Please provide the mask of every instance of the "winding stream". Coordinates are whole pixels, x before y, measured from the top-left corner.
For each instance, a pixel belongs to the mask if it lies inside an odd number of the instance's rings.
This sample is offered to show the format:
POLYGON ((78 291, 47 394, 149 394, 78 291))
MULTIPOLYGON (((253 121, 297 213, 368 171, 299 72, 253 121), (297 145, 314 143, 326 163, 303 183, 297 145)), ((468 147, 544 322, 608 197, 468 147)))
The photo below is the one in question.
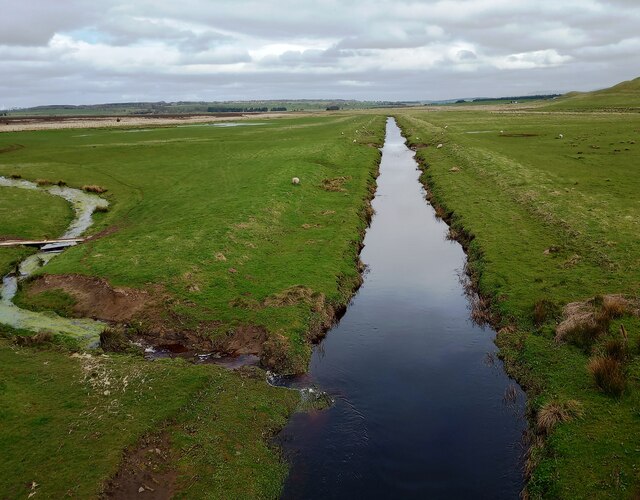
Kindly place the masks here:
POLYGON ((282 497, 287 498, 517 498, 523 485, 521 438, 526 426, 523 391, 506 375, 497 357, 493 331, 477 327, 469 320, 469 305, 459 278, 466 259, 460 244, 447 240, 447 225, 437 219, 419 182, 417 165, 394 120, 389 118, 376 195, 373 204, 376 214, 368 231, 361 258, 369 268, 363 284, 341 321, 315 350, 306 379, 280 382, 292 386, 314 385, 330 394, 336 403, 327 410, 295 414, 277 438, 292 466, 282 497))
MULTIPOLYGON (((19 281, 25 279, 46 264, 64 249, 59 245, 48 245, 41 248, 39 252, 28 257, 17 265, 17 271, 4 276, 0 288, 0 322, 15 328, 33 331, 50 331, 66 334, 79 340, 86 346, 93 346, 98 342, 100 333, 105 327, 105 323, 85 318, 65 318, 51 312, 36 312, 20 308, 13 303, 19 281)), ((106 200, 94 194, 65 186, 53 186, 41 187, 32 182, 19 179, 11 179, 0 176, 0 186, 43 191, 55 196, 59 196, 71 203, 75 217, 60 239, 80 237, 92 223, 92 215, 96 208, 105 208, 109 205, 106 200)))

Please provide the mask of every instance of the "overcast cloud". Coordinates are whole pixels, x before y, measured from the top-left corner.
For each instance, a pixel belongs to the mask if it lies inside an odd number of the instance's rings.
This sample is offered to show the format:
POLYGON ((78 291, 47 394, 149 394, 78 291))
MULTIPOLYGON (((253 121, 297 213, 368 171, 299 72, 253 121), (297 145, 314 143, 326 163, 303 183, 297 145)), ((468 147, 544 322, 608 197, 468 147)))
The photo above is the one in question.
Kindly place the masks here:
POLYGON ((388 100, 417 100, 461 97, 514 95, 600 88, 640 75, 640 0, 450 0, 428 1, 367 0, 0 0, 0 107, 133 101, 219 100, 297 98, 346 98, 388 100))

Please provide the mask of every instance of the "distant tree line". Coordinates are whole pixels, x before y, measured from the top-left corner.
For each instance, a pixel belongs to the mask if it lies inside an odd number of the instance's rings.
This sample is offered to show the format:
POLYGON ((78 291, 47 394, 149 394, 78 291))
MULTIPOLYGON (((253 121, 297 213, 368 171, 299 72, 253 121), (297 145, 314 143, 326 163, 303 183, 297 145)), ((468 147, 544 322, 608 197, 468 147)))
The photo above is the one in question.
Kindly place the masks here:
POLYGON ((340 110, 340 106, 334 105, 330 105, 332 106, 327 106, 326 109, 328 111, 333 111, 340 110))
POLYGON ((546 95, 535 95, 521 96, 509 97, 487 98, 481 98, 473 99, 472 103, 473 102, 482 101, 499 101, 508 100, 515 101, 530 100, 549 99, 560 96, 560 94, 550 94, 546 95))
MULTIPOLYGON (((252 112, 265 112, 269 111, 269 107, 238 107, 216 106, 210 106, 207 108, 207 112, 214 113, 218 113, 231 112, 235 113, 252 112)), ((286 111, 286 108, 279 109, 273 109, 272 107, 272 111, 276 110, 279 111, 286 111)))

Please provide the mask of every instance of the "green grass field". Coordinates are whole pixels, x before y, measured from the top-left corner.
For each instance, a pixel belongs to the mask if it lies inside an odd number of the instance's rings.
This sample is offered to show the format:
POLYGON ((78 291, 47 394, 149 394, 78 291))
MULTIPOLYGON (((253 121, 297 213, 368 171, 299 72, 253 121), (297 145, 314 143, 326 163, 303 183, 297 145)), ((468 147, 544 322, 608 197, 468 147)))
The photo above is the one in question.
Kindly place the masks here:
MULTIPOLYGON (((276 498, 288 469, 269 445, 266 440, 283 425, 299 399, 296 392, 269 387, 264 382, 264 373, 240 374, 210 365, 195 365, 177 360, 149 362, 130 356, 75 355, 54 346, 18 347, 11 341, 14 333, 0 329, 0 366, 0 493, 3 498, 26 498, 32 491, 42 498, 98 498, 108 479, 118 471, 125 448, 140 448, 140 440, 147 436, 169 436, 159 446, 164 459, 160 466, 177 472, 172 490, 186 498, 276 498)), ((142 484, 157 488, 155 483, 148 479, 135 484, 134 494, 142 484)))
MULTIPOLYGON (((318 326, 327 310, 345 305, 360 277, 355 261, 366 222, 364 201, 371 196, 380 151, 370 145, 381 144, 384 121, 382 116, 341 117, 267 121, 255 126, 231 127, 196 126, 148 129, 83 131, 77 130, 13 133, 0 136, 0 146, 17 142, 25 148, 2 155, 0 173, 17 173, 28 179, 62 179, 74 188, 93 183, 105 188, 112 206, 107 214, 98 214, 93 233, 107 229, 111 234, 65 252, 43 269, 43 273, 88 275, 106 278, 111 285, 147 289, 170 304, 154 317, 145 316, 142 327, 153 335, 154 324, 172 324, 182 329, 205 331, 203 336, 219 340, 245 326, 264 328, 276 349, 277 367, 282 371, 304 372, 310 351, 305 334, 318 326), (305 288, 312 300, 275 300, 297 285, 305 288), (294 175, 302 179, 299 187, 290 184, 294 175)), ((29 304, 29 297, 22 296, 19 303, 29 304)))
MULTIPOLYGON (((110 211, 97 214, 91 232, 102 237, 65 251, 41 271, 48 274, 104 277, 113 286, 141 289, 161 298, 164 308, 140 319, 134 317, 123 321, 150 336, 156 324, 223 341, 247 325, 264 330, 277 366, 284 371, 305 371, 311 346, 308 332, 317 333, 336 309, 345 305, 360 280, 357 260, 377 171, 385 117, 362 115, 265 121, 255 126, 231 127, 200 126, 121 130, 67 130, 0 134, 0 148, 21 143, 0 157, 0 175, 18 174, 27 179, 63 180, 73 188, 89 184, 105 187, 110 211), (301 179, 300 186, 291 185, 294 175, 301 179)), ((268 441, 298 404, 298 392, 268 387, 264 372, 229 372, 214 366, 197 366, 177 360, 150 362, 128 355, 76 357, 57 340, 34 347, 14 343, 27 334, 3 328, 0 356, 0 496, 23 497, 36 490, 43 497, 58 498, 69 494, 83 498, 98 496, 119 469, 136 469, 127 462, 144 443, 162 443, 160 470, 176 471, 171 487, 178 498, 277 498, 288 468, 268 441)), ((70 219, 69 207, 48 195, 7 188, 0 213, 2 236, 39 236, 60 234, 70 219)), ((16 300, 20 305, 64 314, 72 311, 74 294, 55 289, 32 295, 22 290, 16 300)))
POLYGON ((450 221, 454 232, 467 241, 471 272, 482 295, 491 299, 492 311, 500 326, 515 326, 515 333, 507 329, 498 335, 498 341, 510 370, 529 389, 532 418, 551 402, 578 401, 582 416, 556 426, 543 447, 534 447, 530 463, 535 467, 528 488, 531 498, 631 498, 640 484, 640 391, 640 320, 627 315, 613 321, 589 349, 555 341, 555 327, 564 304, 606 294, 640 295, 640 151, 640 116, 636 114, 526 114, 453 111, 423 113, 408 112, 398 114, 399 122, 425 168, 423 178, 442 214, 450 221), (619 324, 624 324, 629 334, 628 352, 625 358, 626 391, 618 398, 600 392, 587 369, 590 357, 609 349, 607 342, 620 339, 619 324), (536 317, 536 304, 544 304, 547 310, 542 320, 536 317))
MULTIPOLYGON (((65 130, 0 134, 0 175, 21 174, 23 178, 61 180, 76 188, 88 184, 103 186, 110 204, 89 232, 103 236, 66 251, 42 270, 43 274, 101 277, 114 286, 145 290, 164 305, 126 320, 132 332, 164 336, 163 326, 223 343, 237 341, 236 334, 250 327, 265 332, 263 360, 285 372, 303 372, 310 356, 310 340, 348 300, 359 281, 357 257, 367 217, 384 130, 384 115, 371 110, 358 114, 265 120, 256 126, 232 127, 191 126, 144 129, 65 130), (298 187, 290 183, 294 175, 302 180, 298 187)), ((531 498, 632 498, 640 492, 640 320, 627 310, 613 315, 587 342, 555 340, 564 305, 596 297, 592 308, 604 311, 604 294, 640 295, 640 114, 606 112, 634 81, 567 106, 571 95, 547 105, 563 113, 409 109, 393 111, 424 168, 423 178, 436 206, 468 249, 471 278, 490 306, 485 313, 500 330, 497 340, 508 369, 528 391, 532 442, 528 491, 531 498), (588 368, 602 355, 617 361, 624 385, 620 394, 607 393, 588 368), (544 415, 551 415, 552 425, 543 427, 544 415), (623 324, 629 340, 623 343, 620 329, 623 324)), ((175 494, 187 498, 276 497, 287 469, 266 440, 297 405, 297 393, 268 387, 255 373, 230 373, 211 366, 196 366, 178 361, 146 362, 133 356, 117 355, 94 359, 74 357, 60 345, 16 346, 15 333, 5 330, 0 345, 0 449, 0 493, 26 497, 34 480, 45 496, 96 496, 122 464, 123 450, 145 443, 163 442, 164 469, 175 470, 175 494), (99 384, 106 376, 120 389, 114 392, 99 384), (36 439, 42 446, 23 454, 36 439)), ((14 199, 0 198, 2 236, 56 235, 70 219, 68 207, 38 192, 30 198, 14 191, 14 199), (28 223, 32 213, 42 213, 36 225, 28 223)), ((16 301, 25 307, 71 314, 74 295, 56 289, 30 295, 38 278, 21 289, 16 301)), ((22 254, 7 254, 0 263, 5 269, 22 254)))
POLYGON ((592 111, 605 110, 636 111, 640 110, 640 77, 629 81, 622 82, 612 87, 591 92, 571 92, 549 104, 544 106, 544 109, 559 111, 592 111))

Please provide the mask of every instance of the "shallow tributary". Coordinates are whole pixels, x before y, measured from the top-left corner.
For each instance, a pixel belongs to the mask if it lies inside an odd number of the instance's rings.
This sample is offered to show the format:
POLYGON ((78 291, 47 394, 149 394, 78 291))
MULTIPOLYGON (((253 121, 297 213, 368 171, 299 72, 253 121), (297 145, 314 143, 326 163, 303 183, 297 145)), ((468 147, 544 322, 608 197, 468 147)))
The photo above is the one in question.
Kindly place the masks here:
POLYGON ((361 256, 367 267, 364 283, 341 320, 314 351, 308 375, 302 380, 279 381, 291 386, 312 384, 329 393, 336 403, 329 409, 295 414, 278 437, 291 466, 283 497, 288 498, 517 498, 523 485, 522 463, 525 395, 507 375, 497 357, 493 331, 473 324, 470 319, 469 302, 460 279, 466 257, 459 243, 447 240, 447 225, 436 217, 419 182, 419 169, 394 120, 389 118, 374 204, 375 214, 361 256))
MULTIPOLYGON (((62 246, 43 246, 38 253, 31 255, 21 262, 15 271, 3 277, 0 287, 0 323, 16 328, 35 332, 46 331, 65 334, 77 339, 86 346, 96 345, 101 331, 106 327, 105 323, 83 318, 65 318, 51 312, 36 312, 20 308, 13 303, 19 281, 28 277, 62 251, 62 246)), ((106 200, 94 194, 65 186, 50 186, 42 187, 32 182, 19 179, 12 179, 0 176, 0 186, 43 191, 55 196, 60 196, 70 203, 74 211, 74 218, 64 234, 60 236, 61 239, 78 238, 92 223, 92 215, 97 207, 105 208, 109 205, 106 200)))

